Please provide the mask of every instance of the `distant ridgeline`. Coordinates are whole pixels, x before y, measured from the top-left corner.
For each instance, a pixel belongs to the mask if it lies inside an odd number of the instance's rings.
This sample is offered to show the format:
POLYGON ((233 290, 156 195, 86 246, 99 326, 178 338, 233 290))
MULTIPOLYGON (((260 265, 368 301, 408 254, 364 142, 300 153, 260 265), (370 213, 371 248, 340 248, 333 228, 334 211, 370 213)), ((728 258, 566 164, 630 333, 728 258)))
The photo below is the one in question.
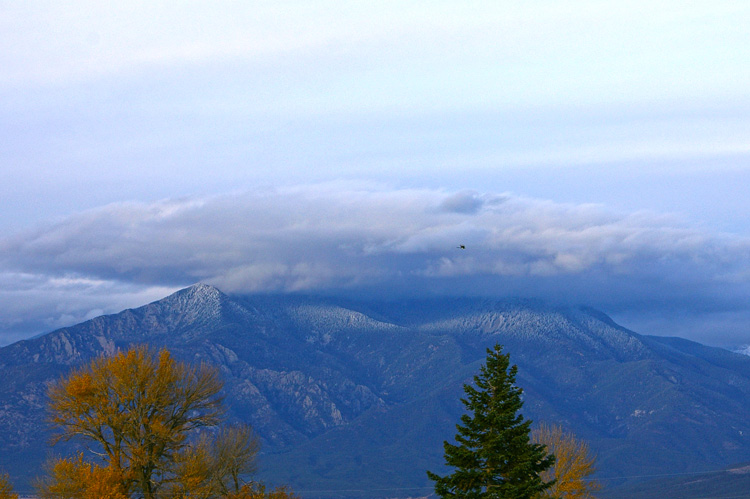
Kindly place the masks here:
POLYGON ((9 472, 18 490, 25 490, 49 453, 45 384, 93 357, 138 343, 166 347, 180 360, 218 364, 224 377, 228 416, 251 423, 263 441, 260 476, 270 483, 288 483, 303 496, 424 496, 432 490, 424 470, 441 470, 444 440, 452 439, 461 409, 462 384, 470 381, 486 357, 486 348, 500 342, 519 368, 517 382, 524 391, 524 417, 559 424, 587 440, 598 456, 599 477, 605 486, 621 483, 621 477, 713 470, 750 459, 750 357, 676 338, 646 337, 621 328, 605 315, 589 309, 551 307, 538 302, 443 298, 427 300, 360 302, 292 296, 228 296, 213 287, 199 284, 143 307, 101 317, 0 349, 0 468, 9 472))

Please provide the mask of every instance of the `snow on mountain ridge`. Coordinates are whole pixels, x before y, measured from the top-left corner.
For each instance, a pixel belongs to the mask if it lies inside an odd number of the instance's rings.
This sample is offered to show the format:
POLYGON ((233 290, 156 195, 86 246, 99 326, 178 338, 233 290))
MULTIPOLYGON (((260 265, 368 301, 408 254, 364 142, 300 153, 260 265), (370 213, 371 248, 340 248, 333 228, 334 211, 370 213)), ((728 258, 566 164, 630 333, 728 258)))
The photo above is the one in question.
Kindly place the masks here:
POLYGON ((335 335, 347 330, 367 329, 395 331, 403 328, 394 324, 379 321, 360 312, 332 305, 322 305, 302 304, 288 308, 289 317, 299 326, 304 325, 313 333, 307 336, 307 342, 319 342, 324 345, 329 343, 335 335))
POLYGON ((646 471, 714 465, 745 461, 749 455, 750 359, 683 340, 641 336, 617 325, 604 314, 589 309, 553 306, 531 301, 496 301, 467 298, 432 298, 405 300, 361 301, 292 295, 225 295, 211 285, 198 284, 145 306, 102 317, 0 349, 0 366, 5 380, 0 386, 0 467, 29 465, 16 457, 16 442, 27 442, 29 457, 39 463, 44 457, 44 384, 87 360, 137 343, 169 348, 175 358, 216 365, 223 375, 230 416, 251 423, 271 451, 263 457, 275 480, 305 488, 329 479, 334 469, 338 480, 329 485, 368 488, 374 483, 398 480, 407 485, 423 483, 425 469, 442 462, 441 442, 454 433, 464 384, 472 379, 487 347, 501 342, 519 367, 519 381, 527 395, 525 410, 533 421, 559 421, 589 440, 598 451, 603 468, 616 476, 641 474, 646 471), (685 434, 691 437, 690 449, 680 445, 685 434), (304 477, 291 474, 303 468, 309 475, 304 477))
POLYGON ((584 309, 528 308, 522 305, 504 304, 469 310, 450 318, 431 321, 419 325, 418 329, 425 332, 460 331, 467 333, 478 333, 484 336, 499 336, 498 341, 502 343, 512 338, 519 340, 532 340, 540 344, 550 345, 569 342, 606 356, 613 355, 617 357, 642 358, 648 357, 648 350, 637 334, 615 325, 605 316, 600 316, 584 309))

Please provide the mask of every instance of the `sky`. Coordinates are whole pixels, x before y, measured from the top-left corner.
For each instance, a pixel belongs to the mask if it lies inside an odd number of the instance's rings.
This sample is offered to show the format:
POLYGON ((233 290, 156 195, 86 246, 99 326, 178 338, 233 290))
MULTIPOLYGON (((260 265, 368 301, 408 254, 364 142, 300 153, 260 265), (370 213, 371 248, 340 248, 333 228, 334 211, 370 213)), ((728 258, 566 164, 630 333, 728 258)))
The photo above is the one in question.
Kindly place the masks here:
POLYGON ((750 137, 750 4, 744 1, 508 1, 488 2, 180 1, 176 2, 0 1, 0 345, 156 300, 195 282, 206 282, 232 293, 294 292, 389 297, 453 294, 499 298, 521 296, 596 307, 638 333, 685 337, 721 347, 750 345, 750 137))

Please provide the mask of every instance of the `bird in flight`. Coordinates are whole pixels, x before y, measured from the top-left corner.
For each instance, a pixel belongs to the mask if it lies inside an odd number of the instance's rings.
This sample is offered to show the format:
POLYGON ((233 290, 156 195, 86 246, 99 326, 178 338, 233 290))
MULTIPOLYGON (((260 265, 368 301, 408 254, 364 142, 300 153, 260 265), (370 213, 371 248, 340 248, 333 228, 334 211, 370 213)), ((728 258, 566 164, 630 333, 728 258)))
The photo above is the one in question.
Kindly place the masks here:
POLYGON ((466 249, 466 246, 462 244, 457 247, 459 249, 466 249))

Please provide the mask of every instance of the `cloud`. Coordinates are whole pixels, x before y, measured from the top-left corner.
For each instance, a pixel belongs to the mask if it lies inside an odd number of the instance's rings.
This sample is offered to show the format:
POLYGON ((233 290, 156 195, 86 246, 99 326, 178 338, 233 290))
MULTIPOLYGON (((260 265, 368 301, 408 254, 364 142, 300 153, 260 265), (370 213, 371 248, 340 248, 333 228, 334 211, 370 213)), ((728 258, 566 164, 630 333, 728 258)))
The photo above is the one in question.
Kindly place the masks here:
POLYGON ((486 204, 497 204, 501 203, 505 200, 503 196, 489 195, 483 196, 474 191, 467 190, 458 192, 452 195, 447 196, 440 204, 440 208, 445 211, 462 214, 475 214, 486 204))
POLYGON ((468 294, 488 296, 529 296, 592 305, 612 311, 675 309, 721 311, 745 310, 750 291, 750 239, 691 228, 676 219, 655 213, 616 213, 597 205, 562 204, 504 193, 455 192, 435 189, 392 189, 372 184, 332 183, 263 190, 234 195, 143 203, 119 203, 84 212, 44 227, 0 240, 0 287, 4 296, 3 327, 8 332, 33 321, 32 313, 40 313, 34 324, 50 328, 91 316, 92 310, 115 311, 119 305, 145 299, 199 281, 213 283, 228 292, 286 292, 372 294, 391 297, 436 294, 468 294))
MULTIPOLYGON (((324 109, 351 98, 363 105, 384 101, 394 110, 416 104, 431 109, 437 100, 449 105, 467 101, 480 109, 499 104, 514 106, 521 101, 534 108, 541 102, 556 102, 561 98, 576 102, 647 101, 657 98, 743 97, 748 77, 741 69, 748 63, 744 23, 749 7, 738 2, 630 2, 626 5, 580 1, 540 5, 534 2, 509 4, 488 3, 432 2, 424 5, 392 1, 343 4, 329 1, 235 2, 129 2, 115 5, 85 0, 74 2, 18 2, 4 7, 0 33, 0 84, 21 88, 84 82, 164 72, 164 68, 210 68, 225 63, 240 68, 240 73, 266 73, 269 67, 289 66, 293 73, 303 74, 302 87, 321 86, 325 92, 313 98, 324 109)), ((281 86, 275 78, 273 86, 289 87, 288 74, 281 86)), ((276 103, 281 106, 291 97, 287 94, 276 103)))
POLYGON ((81 322, 103 314, 114 313, 154 301, 174 292, 178 288, 163 286, 146 286, 122 282, 67 276, 55 276, 39 273, 20 273, 1 271, 0 279, 0 346, 38 334, 81 322))

